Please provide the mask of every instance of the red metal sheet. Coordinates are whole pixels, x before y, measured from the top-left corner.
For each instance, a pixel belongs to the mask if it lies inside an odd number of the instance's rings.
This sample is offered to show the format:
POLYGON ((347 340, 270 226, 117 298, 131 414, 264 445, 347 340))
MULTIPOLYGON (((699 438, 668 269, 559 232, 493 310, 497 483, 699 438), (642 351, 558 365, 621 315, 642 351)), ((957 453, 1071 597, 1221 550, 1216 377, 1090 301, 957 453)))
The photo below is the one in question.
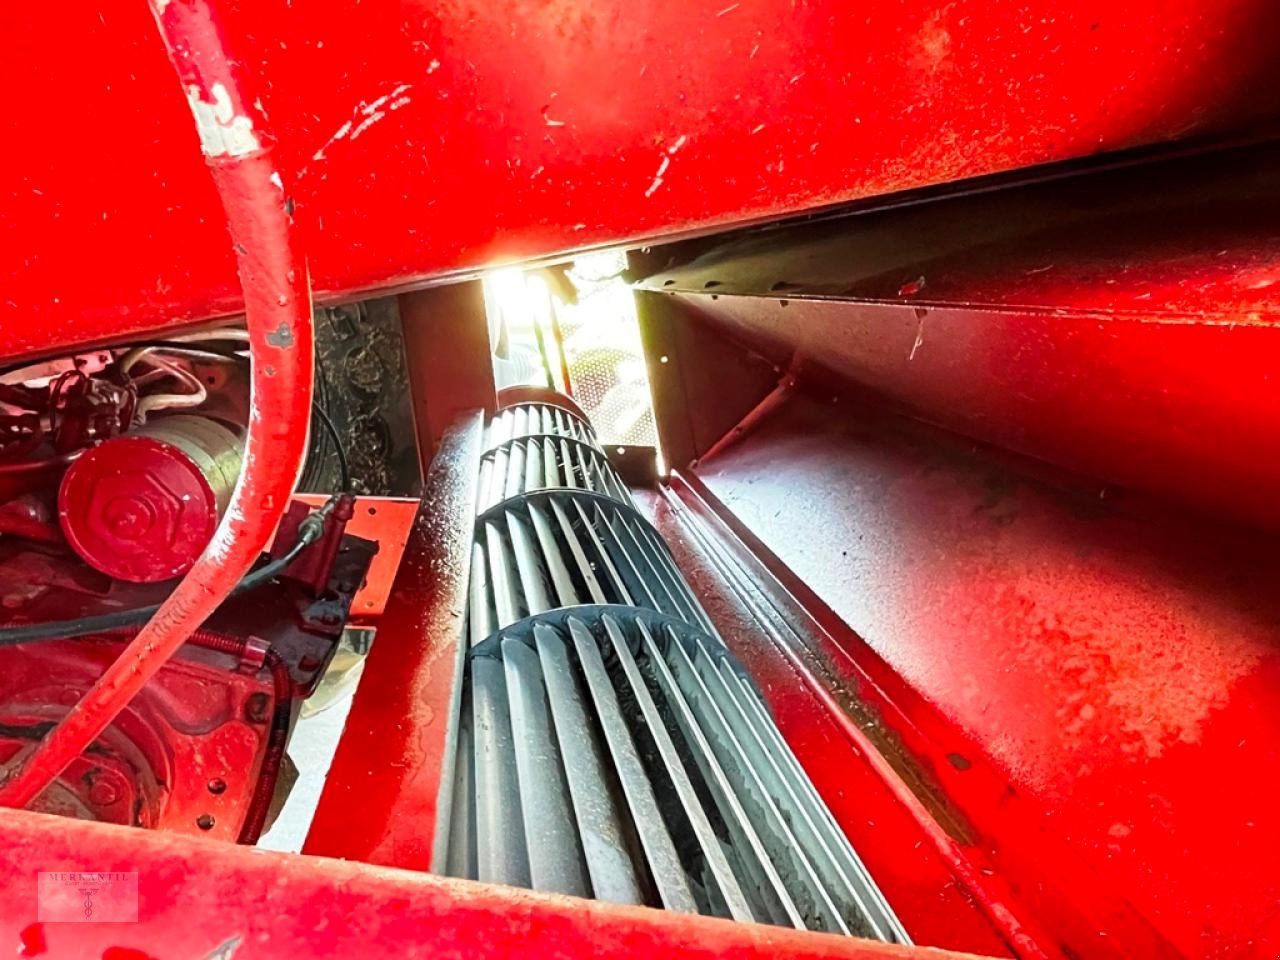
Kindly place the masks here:
POLYGON ((919 774, 900 775, 884 758, 901 749, 892 743, 876 742, 844 712, 847 708, 814 676, 787 625, 781 626, 766 583, 769 573, 750 572, 751 587, 740 586, 742 556, 678 478, 672 487, 654 495, 637 492, 637 503, 670 545, 679 567, 729 646, 751 672, 787 742, 914 942, 984 954, 1033 958, 1058 955, 1050 939, 1029 925, 1030 913, 991 871, 982 851, 971 847, 954 812, 937 796, 917 796, 919 774))
POLYGON ((1089 169, 1028 171, 1022 183, 961 191, 879 209, 862 209, 785 225, 741 231, 636 258, 645 289, 906 305, 925 309, 963 306, 1122 317, 1169 323, 1211 322, 1242 325, 1268 322, 1280 305, 1274 224, 1280 213, 1280 141, 1186 155, 1115 162, 1089 169))
POLYGON ((448 960, 511 960, 530 957, 548 960, 633 960, 637 957, 663 957, 672 960, 753 960, 803 958, 839 960, 964 960, 965 955, 921 948, 898 947, 849 938, 532 893, 335 860, 266 853, 232 845, 6 810, 0 821, 0 844, 8 854, 0 862, 0 890, 5 894, 0 919, 0 935, 24 957, 101 957, 107 960, 252 957, 267 960, 430 957, 448 960), (42 871, 136 872, 138 888, 137 923, 39 923, 35 873, 42 871))
POLYGON ((305 852, 423 870, 431 868, 440 783, 451 781, 452 756, 447 747, 462 639, 483 415, 477 410, 444 434, 385 610, 311 826, 305 852))
POLYGON ((1280 394, 1274 382, 1277 333, 1268 322, 1163 322, 1158 318, 966 305, 918 307, 899 304, 751 298, 688 297, 692 314, 782 357, 794 356, 905 405, 932 422, 1099 478, 1097 490, 1127 486, 1161 493, 1229 516, 1280 529, 1280 394))
MULTIPOLYGON (((673 334, 675 362, 650 371, 658 385, 678 376, 691 398, 708 362, 731 376, 715 378, 718 392, 726 381, 759 387, 735 365, 720 363, 711 340, 746 344, 784 370, 866 388, 950 429, 1118 484, 1154 491, 1231 516, 1280 530, 1280 394, 1274 383, 1280 261, 1273 225, 1280 216, 1280 145, 1268 144, 1057 179, 727 238, 691 261, 647 277, 639 304, 647 325, 695 327, 673 334)), ((705 403, 690 403, 703 435, 696 451, 674 448, 673 457, 713 454, 714 439, 725 430, 705 403)))
MULTIPOLYGON (((187 834, 204 835, 229 843, 235 842, 247 813, 266 744, 272 684, 235 670, 235 662, 225 655, 190 647, 165 665, 118 718, 35 803, 38 810, 187 834)), ((62 717, 124 647, 124 641, 71 639, 0 648, 0 764, 7 776, 32 746, 32 733, 62 717)))
POLYGON ((829 663, 858 689, 873 679, 897 710, 917 723, 916 747, 932 738, 940 716, 953 731, 923 756, 1003 878, 1035 908, 1036 918, 1078 956, 1273 956, 1280 939, 1275 878, 1259 865, 1259 851, 1280 849, 1272 773, 1280 759, 1280 615, 1274 583, 1279 574, 1273 537, 1213 523, 1132 494, 1099 499, 1096 486, 973 445, 843 398, 833 404, 794 394, 750 433, 698 469, 698 476, 731 516, 756 537, 781 574, 806 583, 834 641, 829 663))
MULTIPOLYGON (((1094 0, 990 0, 981 3, 700 0, 685 4, 414 2, 395 5, 269 1, 228 5, 225 18, 279 139, 278 170, 304 224, 315 288, 322 297, 405 284, 490 263, 771 217, 826 204, 1173 138, 1257 129, 1280 116, 1280 8, 1266 0, 1152 0, 1120 5, 1094 0)), ((60 4, 10 4, 0 16, 0 30, 15 39, 0 76, 14 96, 6 109, 0 246, 10 252, 3 275, 3 353, 20 354, 236 310, 240 297, 216 196, 195 150, 195 133, 143 4, 111 7, 76 0, 60 4)))
POLYGON ((479 409, 491 414, 495 406, 494 362, 490 343, 483 286, 479 280, 431 288, 399 296, 398 302, 419 456, 424 477, 444 433, 462 413, 479 409))
MULTIPOLYGON (((351 608, 351 618, 359 620, 378 617, 383 613, 421 502, 415 499, 384 497, 356 497, 353 514, 344 530, 348 534, 378 543, 378 551, 372 559, 364 582, 353 597, 351 608)), ((320 508, 330 497, 322 494, 295 494, 293 499, 303 501, 313 508, 320 508)))

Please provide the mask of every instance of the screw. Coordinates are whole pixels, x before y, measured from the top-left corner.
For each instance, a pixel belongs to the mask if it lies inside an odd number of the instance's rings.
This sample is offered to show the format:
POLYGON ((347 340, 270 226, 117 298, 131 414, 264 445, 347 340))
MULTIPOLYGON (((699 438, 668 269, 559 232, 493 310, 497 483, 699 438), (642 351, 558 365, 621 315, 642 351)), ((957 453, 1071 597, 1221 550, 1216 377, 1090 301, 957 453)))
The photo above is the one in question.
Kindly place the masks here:
POLYGON ((197 826, 202 830, 209 830, 213 828, 215 824, 215 818, 210 814, 205 813, 199 816, 196 820, 197 826))

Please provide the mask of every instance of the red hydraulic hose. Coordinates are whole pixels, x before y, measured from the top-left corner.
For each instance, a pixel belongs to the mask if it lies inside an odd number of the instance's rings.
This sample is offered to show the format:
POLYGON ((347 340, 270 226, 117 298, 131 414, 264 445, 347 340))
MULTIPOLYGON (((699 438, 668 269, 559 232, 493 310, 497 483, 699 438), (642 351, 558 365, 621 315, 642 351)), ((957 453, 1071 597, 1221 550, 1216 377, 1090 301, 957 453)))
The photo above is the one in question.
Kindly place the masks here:
POLYGON ((308 277, 292 216, 292 206, 272 159, 273 142, 260 104, 242 88, 238 63, 228 54, 226 39, 208 0, 152 0, 152 11, 196 120, 201 145, 226 213, 243 292, 252 363, 251 408, 244 466, 229 505, 208 547, 145 627, 0 789, 0 806, 25 807, 104 730, 153 675, 217 607, 264 549, 289 500, 306 446, 312 386, 313 338, 308 277))

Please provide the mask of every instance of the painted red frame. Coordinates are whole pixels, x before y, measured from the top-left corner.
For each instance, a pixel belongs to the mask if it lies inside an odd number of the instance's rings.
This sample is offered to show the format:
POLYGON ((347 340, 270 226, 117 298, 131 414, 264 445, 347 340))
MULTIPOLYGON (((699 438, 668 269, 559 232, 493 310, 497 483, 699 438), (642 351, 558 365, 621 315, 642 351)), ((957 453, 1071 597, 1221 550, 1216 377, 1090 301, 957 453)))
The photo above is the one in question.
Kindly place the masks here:
MULTIPOLYGON (((306 236, 316 288, 328 300, 414 285, 508 261, 725 227, 1019 168, 1196 136, 1206 141, 1264 134, 1280 116, 1280 9, 1264 0, 1150 0, 1126 5, 1015 0, 784 4, 773 0, 696 0, 682 5, 486 3, 303 6, 275 0, 229 5, 226 23, 265 82, 261 102, 280 137, 277 155, 306 236)), ((112 8, 77 0, 67 5, 11 5, 0 16, 6 35, 20 39, 4 62, 8 89, 34 91, 10 103, 3 179, 10 189, 0 241, 8 251, 0 352, 12 358, 123 338, 242 309, 216 193, 198 157, 191 125, 143 3, 112 8)), ((7 851, 0 885, 11 892, 29 887, 31 862, 64 869, 139 869, 148 926, 142 938, 101 929, 31 931, 32 902, 0 919, 26 951, 98 948, 119 959, 252 942, 260 955, 403 952, 426 944, 479 956, 598 954, 904 956, 911 954, 849 941, 540 897, 317 859, 307 861, 21 813, 5 813, 0 829, 7 851)), ((439 770, 445 719, 411 697, 424 689, 439 707, 445 674, 410 645, 426 630, 444 631, 456 603, 457 575, 443 583, 419 581, 387 619, 415 658, 396 703, 426 735, 426 774, 439 770)), ((428 828, 434 810, 421 796, 423 821, 398 820, 392 847, 425 861, 428 851, 408 833, 428 828)), ((401 731, 384 756, 424 764, 417 742, 401 731)), ((356 785, 363 757, 343 759, 356 785)), ((359 812, 359 789, 351 785, 347 809, 359 812)), ((456 530, 444 556, 459 557, 456 530)))
MULTIPOLYGON (((322 301, 574 250, 708 230, 952 181, 1187 137, 1222 138, 1268 130, 1280 116, 1280 8, 1266 0, 1147 0, 1122 5, 1095 0, 912 0, 851 5, 840 0, 695 0, 673 3, 410 2, 397 5, 268 1, 223 3, 225 24, 262 83, 261 104, 280 140, 275 156, 303 227, 314 288, 322 301)), ((240 310, 240 293, 216 195, 197 153, 195 133, 144 3, 104 9, 90 0, 57 4, 9 4, 0 16, 0 31, 17 39, 2 68, 6 87, 33 91, 10 104, 3 123, 7 142, 23 144, 0 160, 8 196, 2 218, 4 356, 49 351, 240 310)))

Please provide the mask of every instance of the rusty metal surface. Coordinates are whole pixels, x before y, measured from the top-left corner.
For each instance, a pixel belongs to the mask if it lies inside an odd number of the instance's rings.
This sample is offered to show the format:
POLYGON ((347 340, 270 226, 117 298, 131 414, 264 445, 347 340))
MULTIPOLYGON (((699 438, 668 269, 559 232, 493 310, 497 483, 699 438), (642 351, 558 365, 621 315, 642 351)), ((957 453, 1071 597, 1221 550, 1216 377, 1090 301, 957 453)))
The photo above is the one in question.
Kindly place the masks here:
MULTIPOLYGON (((1267 0, 1144 0, 1123 5, 1045 0, 873 3, 700 0, 691 4, 494 5, 473 0, 387 5, 227 3, 228 30, 244 43, 243 64, 265 79, 260 104, 280 137, 279 168, 306 226, 315 286, 323 298, 401 285, 489 264, 776 217, 811 208, 1031 165, 1189 136, 1217 137, 1270 126, 1277 118, 1277 8, 1267 0)), ((241 301, 214 191, 194 153, 195 136, 143 4, 112 8, 78 0, 55 5, 9 5, 0 24, 6 35, 30 38, 5 60, 5 86, 39 92, 11 103, 3 128, 14 149, 3 160, 3 246, 14 252, 3 275, 4 354, 21 354, 238 310, 241 301)))

